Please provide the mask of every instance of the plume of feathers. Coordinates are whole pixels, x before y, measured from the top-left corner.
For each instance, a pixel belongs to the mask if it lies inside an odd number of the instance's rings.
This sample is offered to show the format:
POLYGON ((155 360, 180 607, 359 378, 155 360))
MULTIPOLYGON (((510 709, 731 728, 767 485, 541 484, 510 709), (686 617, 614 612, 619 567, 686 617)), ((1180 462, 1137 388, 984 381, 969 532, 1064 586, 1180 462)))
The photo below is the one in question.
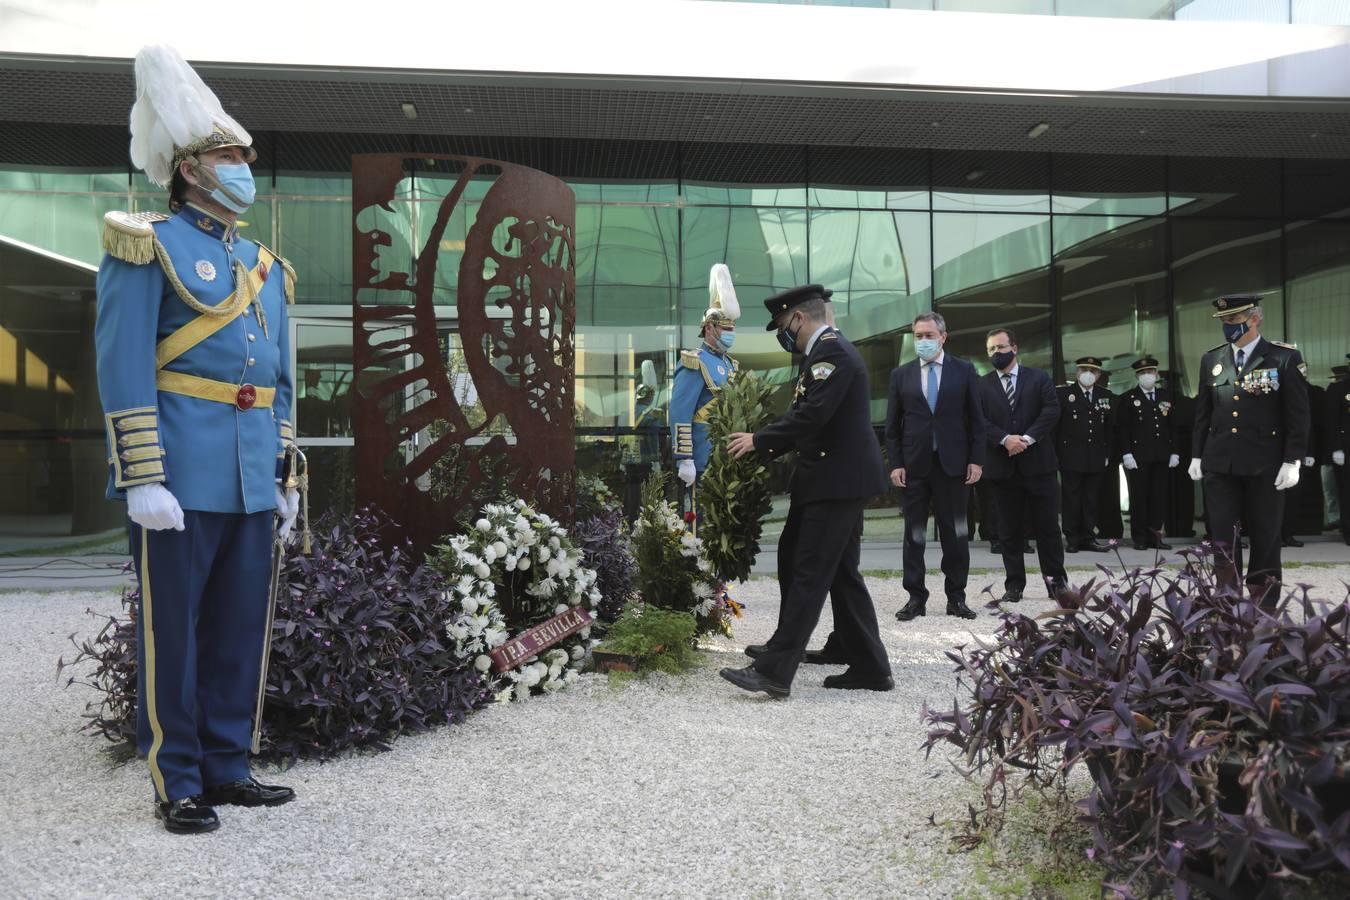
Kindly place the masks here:
POLYGON ((135 58, 136 99, 130 114, 130 160, 158 185, 166 188, 172 179, 175 151, 208 136, 218 127, 231 131, 245 146, 252 143, 250 135, 224 111, 217 97, 174 48, 163 45, 144 47, 135 58))
POLYGON ((720 309, 724 316, 734 321, 740 318, 740 309, 729 269, 725 264, 716 264, 711 267, 709 283, 709 311, 720 309))

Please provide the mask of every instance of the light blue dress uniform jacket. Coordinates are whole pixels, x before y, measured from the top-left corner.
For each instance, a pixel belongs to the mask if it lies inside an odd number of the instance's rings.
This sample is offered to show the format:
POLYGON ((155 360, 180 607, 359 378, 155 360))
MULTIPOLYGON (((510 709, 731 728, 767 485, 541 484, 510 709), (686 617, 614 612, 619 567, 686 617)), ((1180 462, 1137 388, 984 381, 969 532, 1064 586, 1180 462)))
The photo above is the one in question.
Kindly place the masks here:
MULTIPOLYGON (((235 405, 160 391, 156 388, 156 345, 199 315, 179 297, 157 259, 139 266, 105 254, 97 275, 97 375, 108 438, 111 472, 106 496, 124 499, 126 487, 162 481, 185 510, 228 513, 252 513, 275 509, 275 485, 282 448, 292 440, 290 353, 283 267, 279 258, 272 265, 259 293, 266 330, 251 305, 233 321, 164 367, 214 381, 276 388, 273 406, 239 410, 235 405), (129 436, 134 446, 158 446, 162 451, 162 473, 149 460, 138 468, 122 459, 129 436)), ((200 303, 215 307, 234 290, 233 261, 238 258, 250 272, 259 262, 259 245, 236 234, 222 222, 187 205, 178 214, 153 226, 182 284, 200 303)))
POLYGON ((681 355, 681 364, 675 373, 669 409, 674 459, 679 460, 689 458, 694 460, 696 472, 702 473, 708 462, 711 448, 705 419, 715 396, 714 388, 719 388, 733 376, 737 363, 729 356, 721 356, 703 344, 698 351, 684 351, 681 355))

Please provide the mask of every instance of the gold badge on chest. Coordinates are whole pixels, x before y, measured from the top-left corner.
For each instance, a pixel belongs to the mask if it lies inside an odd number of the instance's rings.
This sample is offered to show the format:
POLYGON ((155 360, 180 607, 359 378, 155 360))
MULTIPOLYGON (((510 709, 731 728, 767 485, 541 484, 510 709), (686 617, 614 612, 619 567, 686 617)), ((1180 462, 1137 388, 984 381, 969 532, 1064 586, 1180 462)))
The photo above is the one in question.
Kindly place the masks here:
POLYGON ((204 260, 198 260, 195 264, 195 271, 198 278, 205 282, 211 282, 215 280, 216 276, 216 270, 214 266, 210 261, 204 260))

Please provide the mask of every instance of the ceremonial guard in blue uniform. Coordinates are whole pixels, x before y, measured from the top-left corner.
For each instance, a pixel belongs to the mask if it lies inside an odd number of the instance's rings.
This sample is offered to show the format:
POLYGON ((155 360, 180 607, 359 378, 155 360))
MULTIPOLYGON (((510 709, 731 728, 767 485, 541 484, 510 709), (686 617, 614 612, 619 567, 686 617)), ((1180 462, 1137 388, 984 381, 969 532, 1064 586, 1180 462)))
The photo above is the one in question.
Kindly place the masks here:
POLYGON ((729 271, 724 264, 716 264, 710 272, 710 302, 701 324, 702 343, 697 350, 681 351, 680 364, 674 377, 669 410, 669 418, 678 477, 690 489, 707 466, 711 450, 708 434, 708 419, 718 392, 724 384, 735 376, 738 363, 728 354, 735 341, 735 324, 740 312, 729 271))
POLYGON ((1308 442, 1310 419, 1306 381, 1298 368, 1303 362, 1300 352, 1290 345, 1266 339, 1258 333, 1263 319, 1259 295, 1230 295, 1216 299, 1214 317, 1221 320, 1225 343, 1211 349, 1202 357, 1189 471, 1193 480, 1202 480, 1209 531, 1220 551, 1215 568, 1221 583, 1237 588, 1244 558, 1237 534, 1243 526, 1252 544, 1245 580, 1251 598, 1266 605, 1276 603, 1282 574, 1280 533, 1286 490, 1297 485, 1308 442))
POLYGON ((97 278, 97 369, 111 469, 107 496, 128 502, 130 544, 140 586, 138 626, 138 744, 149 765, 158 816, 172 833, 199 833, 219 827, 213 804, 274 805, 294 798, 291 789, 262 785, 250 777, 248 754, 266 642, 272 551, 278 516, 283 540, 294 523, 299 497, 278 484, 285 450, 293 440, 287 306, 293 295, 294 271, 267 248, 238 234, 237 218, 254 200, 251 139, 174 49, 151 46, 136 56, 137 99, 131 115, 131 160, 157 184, 170 187, 169 214, 112 212, 105 217, 103 260, 97 278))

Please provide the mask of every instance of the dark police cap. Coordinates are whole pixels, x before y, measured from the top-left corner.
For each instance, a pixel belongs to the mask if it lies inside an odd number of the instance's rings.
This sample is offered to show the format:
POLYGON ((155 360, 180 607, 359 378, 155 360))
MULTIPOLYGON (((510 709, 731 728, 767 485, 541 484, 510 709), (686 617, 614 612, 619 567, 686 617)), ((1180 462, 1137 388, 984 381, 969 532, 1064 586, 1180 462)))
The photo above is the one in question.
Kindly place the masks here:
POLYGON ((797 287, 767 299, 763 302, 770 315, 770 319, 765 331, 775 331, 774 318, 805 302, 815 299, 825 300, 833 291, 828 291, 821 285, 815 284, 797 287))
POLYGON ((1220 297, 1213 302, 1215 312, 1212 317, 1217 318, 1250 310, 1259 305, 1261 298, 1261 294, 1229 294, 1220 297))
POLYGON ((1332 375, 1336 377, 1342 377, 1350 373, 1350 366, 1344 365, 1331 366, 1332 375))
POLYGON ((1088 367, 1100 370, 1102 366, 1102 359, 1092 356, 1079 357, 1075 362, 1075 365, 1081 367, 1088 367))
POLYGON ((1147 369, 1156 369, 1159 364, 1158 360, 1150 356, 1144 356, 1130 365, 1136 371, 1147 369))

